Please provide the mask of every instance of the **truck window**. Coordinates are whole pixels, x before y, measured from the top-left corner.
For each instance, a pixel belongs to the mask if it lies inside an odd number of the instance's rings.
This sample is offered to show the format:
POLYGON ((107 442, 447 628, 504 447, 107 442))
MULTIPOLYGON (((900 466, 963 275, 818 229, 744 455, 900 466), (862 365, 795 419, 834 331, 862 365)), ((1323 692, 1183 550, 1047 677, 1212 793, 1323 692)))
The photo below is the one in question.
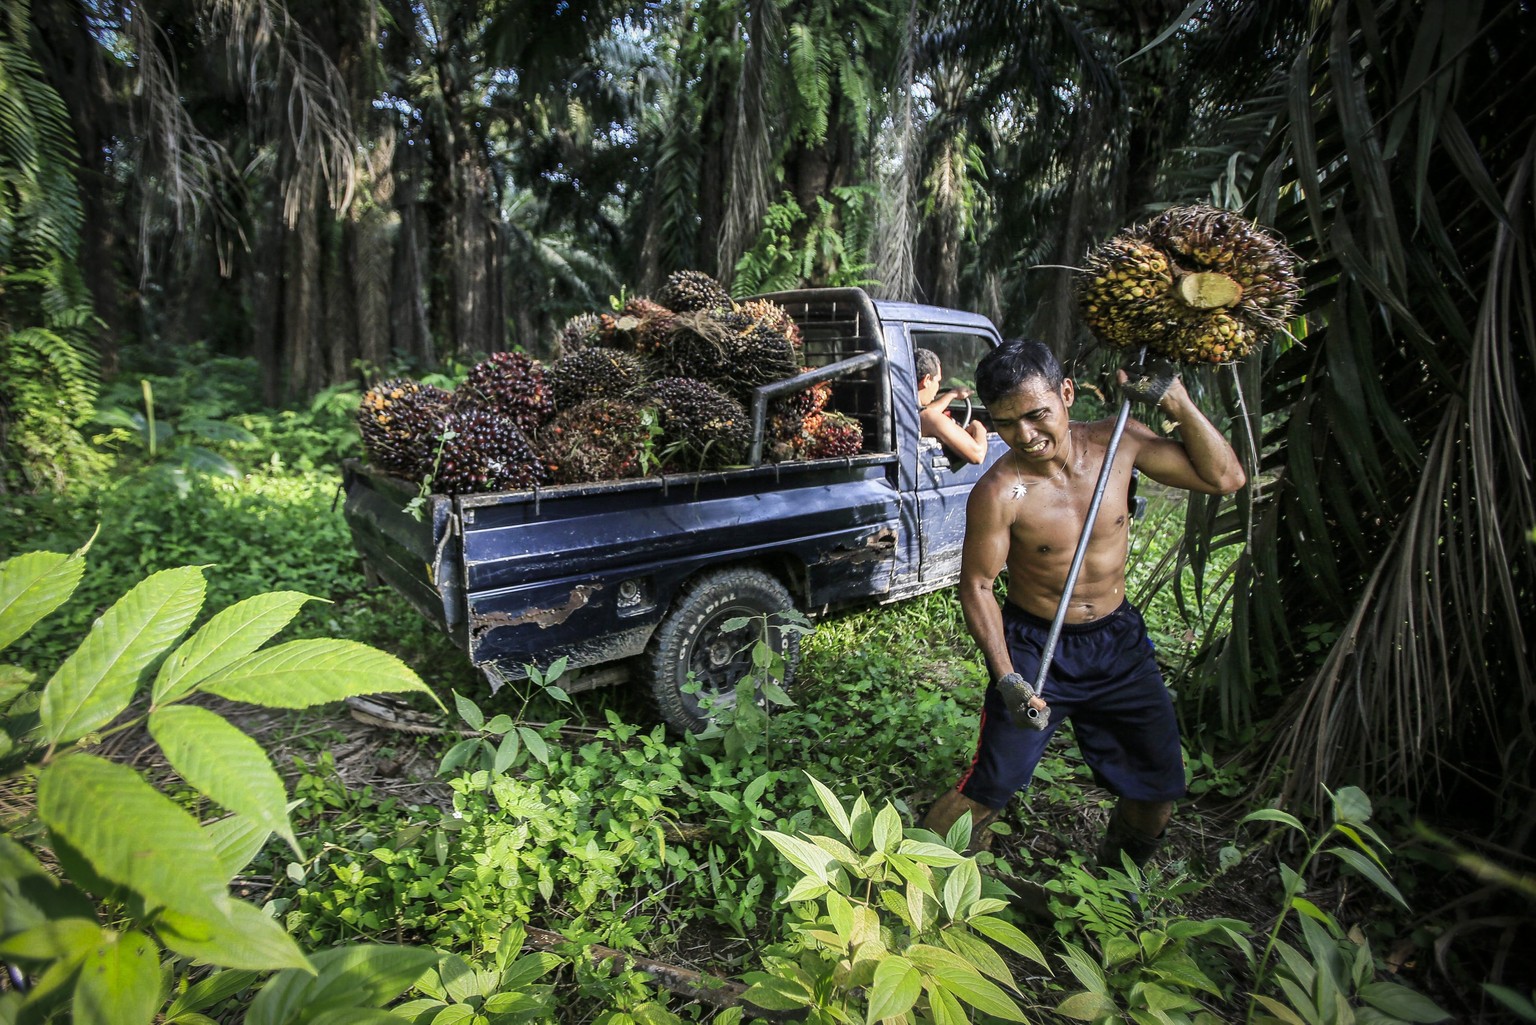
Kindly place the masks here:
POLYGON ((963 387, 974 389, 976 364, 992 348, 989 336, 967 332, 912 329, 912 343, 914 348, 926 348, 938 355, 942 367, 943 389, 963 387))

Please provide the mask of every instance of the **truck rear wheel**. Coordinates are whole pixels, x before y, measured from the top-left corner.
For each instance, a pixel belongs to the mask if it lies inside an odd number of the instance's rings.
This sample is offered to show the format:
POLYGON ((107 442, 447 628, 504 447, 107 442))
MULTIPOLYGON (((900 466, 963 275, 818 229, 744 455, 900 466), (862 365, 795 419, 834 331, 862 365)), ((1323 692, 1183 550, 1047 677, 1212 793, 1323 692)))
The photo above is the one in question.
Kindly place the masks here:
MULTIPOLYGON (((765 617, 794 608, 791 594, 777 579, 763 571, 740 567, 706 573, 689 582, 652 636, 645 653, 650 685, 663 719, 676 729, 698 732, 714 722, 714 712, 734 706, 736 685, 752 670, 752 648, 761 635, 765 617), (726 623, 745 618, 748 622, 728 631, 726 623), (690 686, 690 674, 698 689, 690 686)), ((785 686, 791 682, 799 651, 799 635, 768 629, 769 644, 786 659, 785 686)))

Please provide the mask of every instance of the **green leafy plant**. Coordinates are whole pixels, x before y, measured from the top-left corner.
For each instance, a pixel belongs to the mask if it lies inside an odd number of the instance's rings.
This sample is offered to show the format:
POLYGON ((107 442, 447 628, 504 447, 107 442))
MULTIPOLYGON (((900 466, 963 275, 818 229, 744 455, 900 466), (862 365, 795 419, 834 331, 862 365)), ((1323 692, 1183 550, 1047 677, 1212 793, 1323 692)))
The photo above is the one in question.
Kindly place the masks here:
POLYGON ((424 996, 391 1008, 394 1016, 421 1025, 454 1022, 468 1022, 487 1025, 514 1025, 518 1022, 548 1020, 555 1016, 551 987, 532 985, 562 962, 555 953, 537 952, 519 956, 527 933, 524 926, 516 922, 505 929, 495 950, 493 967, 481 968, 455 954, 446 955, 414 984, 424 996))
POLYGON ((231 461, 207 445, 221 442, 254 443, 256 436, 242 426, 224 420, 195 416, 174 421, 157 417, 153 384, 147 377, 140 381, 143 405, 142 411, 108 405, 97 412, 96 422, 116 429, 114 437, 130 440, 140 448, 149 476, 172 486, 183 496, 190 489, 190 477, 200 474, 217 474, 237 479, 241 472, 231 461))
MULTIPOLYGON (((757 752, 767 741, 774 709, 794 707, 795 701, 784 688, 790 668, 783 653, 791 641, 812 633, 814 628, 807 617, 797 610, 789 609, 765 615, 734 617, 721 624, 722 634, 731 634, 751 627, 750 638, 734 655, 750 653, 751 670, 736 684, 729 699, 707 695, 701 698, 701 706, 711 720, 710 726, 698 735, 701 739, 721 737, 728 757, 737 758, 757 752), (773 643, 777 633, 779 644, 773 643)), ((691 677, 684 691, 697 694, 701 688, 691 677)))
POLYGON ((943 839, 923 830, 903 830, 898 812, 888 803, 877 814, 862 794, 847 808, 825 784, 810 778, 818 800, 840 836, 793 836, 772 830, 760 832, 800 874, 781 899, 796 912, 789 926, 795 937, 785 953, 765 957, 765 971, 749 973, 746 1001, 768 1010, 805 1012, 810 1021, 970 1021, 966 1007, 996 1018, 1025 1022, 1017 981, 994 945, 1044 966, 1046 961, 1032 939, 998 915, 1008 902, 985 892, 977 860, 960 852, 969 840, 971 821, 966 814, 943 839))
POLYGON ((1247 1018, 1262 1025, 1344 1025, 1364 1016, 1375 1022, 1439 1022, 1451 1016, 1406 984, 1378 979, 1374 955, 1367 939, 1356 930, 1345 932, 1335 917, 1306 897, 1306 873, 1320 855, 1331 854, 1404 909, 1407 903, 1386 873, 1380 853, 1389 849, 1369 824, 1373 812, 1369 798, 1357 787, 1345 787, 1336 794, 1329 791, 1331 822, 1315 839, 1297 817, 1278 809, 1261 809, 1246 816, 1241 823, 1274 822, 1297 832, 1308 846, 1299 866, 1279 865, 1283 886, 1281 911, 1254 966, 1254 987, 1247 1018), (1295 914, 1306 953, 1281 938, 1283 928, 1295 914))
MULTIPOLYGON (((204 694, 268 707, 301 708, 361 693, 427 690, 417 676, 394 657, 348 640, 300 640, 264 647, 312 597, 292 591, 257 595, 215 614, 181 642, 202 609, 206 584, 201 566, 153 573, 102 613, 84 640, 39 687, 37 674, 13 665, 0 666, 0 755, 6 772, 35 781, 36 809, 11 823, 0 843, 0 956, 24 970, 20 987, 0 997, 0 1017, 73 1015, 75 1021, 149 1022, 166 1003, 162 955, 170 958, 170 976, 183 979, 194 962, 253 972, 279 970, 253 1001, 247 1022, 273 1024, 314 1020, 323 1008, 377 1007, 398 995, 433 958, 404 948, 358 947, 307 957, 274 919, 229 894, 228 884, 274 833, 297 850, 282 781, 258 743, 223 716, 190 700, 204 694), (108 736, 142 725, 159 745, 168 763, 199 796, 225 809, 227 816, 202 823, 132 768, 87 750, 108 736), (61 874, 46 869, 33 847, 47 850, 61 874), (148 708, 134 708, 145 680, 150 681, 148 708)), ((0 563, 0 652, 71 598, 84 573, 86 547, 71 555, 35 551, 0 563)), ((180 992, 168 1019, 194 1021, 208 993, 180 992)))
POLYGON ((1204 887, 1181 873, 1168 876, 1156 869, 1145 872, 1124 858, 1122 871, 1104 867, 1097 876, 1076 865, 1063 866, 1046 888, 1052 892, 1051 909, 1063 939, 1061 960, 1082 987, 1057 1003, 1056 1014, 1082 1021, 1155 1020, 1170 1025, 1197 1025, 1221 1020, 1203 1001, 1230 998, 1229 988, 1218 981, 1229 967, 1225 951, 1236 950, 1252 960, 1247 923, 1227 918, 1192 919, 1179 912, 1180 899, 1204 887), (1076 935, 1098 953, 1070 941, 1076 935))

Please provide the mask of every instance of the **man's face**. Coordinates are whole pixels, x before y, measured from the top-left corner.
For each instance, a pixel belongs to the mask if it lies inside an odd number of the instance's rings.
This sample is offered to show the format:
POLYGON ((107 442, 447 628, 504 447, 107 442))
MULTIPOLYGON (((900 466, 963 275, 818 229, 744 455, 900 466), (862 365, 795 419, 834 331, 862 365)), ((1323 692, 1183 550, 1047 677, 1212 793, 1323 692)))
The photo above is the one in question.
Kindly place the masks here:
POLYGON ((1011 392, 989 404, 988 409, 994 430, 1025 462, 1045 465, 1060 457, 1068 436, 1069 410, 1075 395, 1073 382, 1069 379, 1064 380, 1059 390, 1051 388, 1044 378, 1036 376, 1028 379, 1011 392))

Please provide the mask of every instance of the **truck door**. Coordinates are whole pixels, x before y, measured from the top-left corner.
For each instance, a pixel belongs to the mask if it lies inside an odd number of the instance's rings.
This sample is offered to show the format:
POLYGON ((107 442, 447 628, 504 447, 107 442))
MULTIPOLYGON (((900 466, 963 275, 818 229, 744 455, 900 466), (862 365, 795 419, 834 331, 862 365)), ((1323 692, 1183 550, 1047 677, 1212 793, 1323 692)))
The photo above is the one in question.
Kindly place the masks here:
MULTIPOLYGON (((958 579, 965 524, 966 503, 973 485, 998 457, 1007 451, 999 436, 989 432, 989 453, 981 464, 973 464, 952 455, 934 438, 920 438, 917 452, 916 483, 920 545, 920 578, 926 586, 943 586, 958 579)), ((974 390, 975 366, 996 342, 994 335, 949 326, 910 325, 908 331, 912 351, 925 347, 940 357, 944 389, 962 387, 974 390)), ((968 414, 966 402, 953 402, 948 411, 958 424, 964 422, 968 414)), ((984 410, 979 401, 972 397, 969 416, 984 417, 984 410)))

